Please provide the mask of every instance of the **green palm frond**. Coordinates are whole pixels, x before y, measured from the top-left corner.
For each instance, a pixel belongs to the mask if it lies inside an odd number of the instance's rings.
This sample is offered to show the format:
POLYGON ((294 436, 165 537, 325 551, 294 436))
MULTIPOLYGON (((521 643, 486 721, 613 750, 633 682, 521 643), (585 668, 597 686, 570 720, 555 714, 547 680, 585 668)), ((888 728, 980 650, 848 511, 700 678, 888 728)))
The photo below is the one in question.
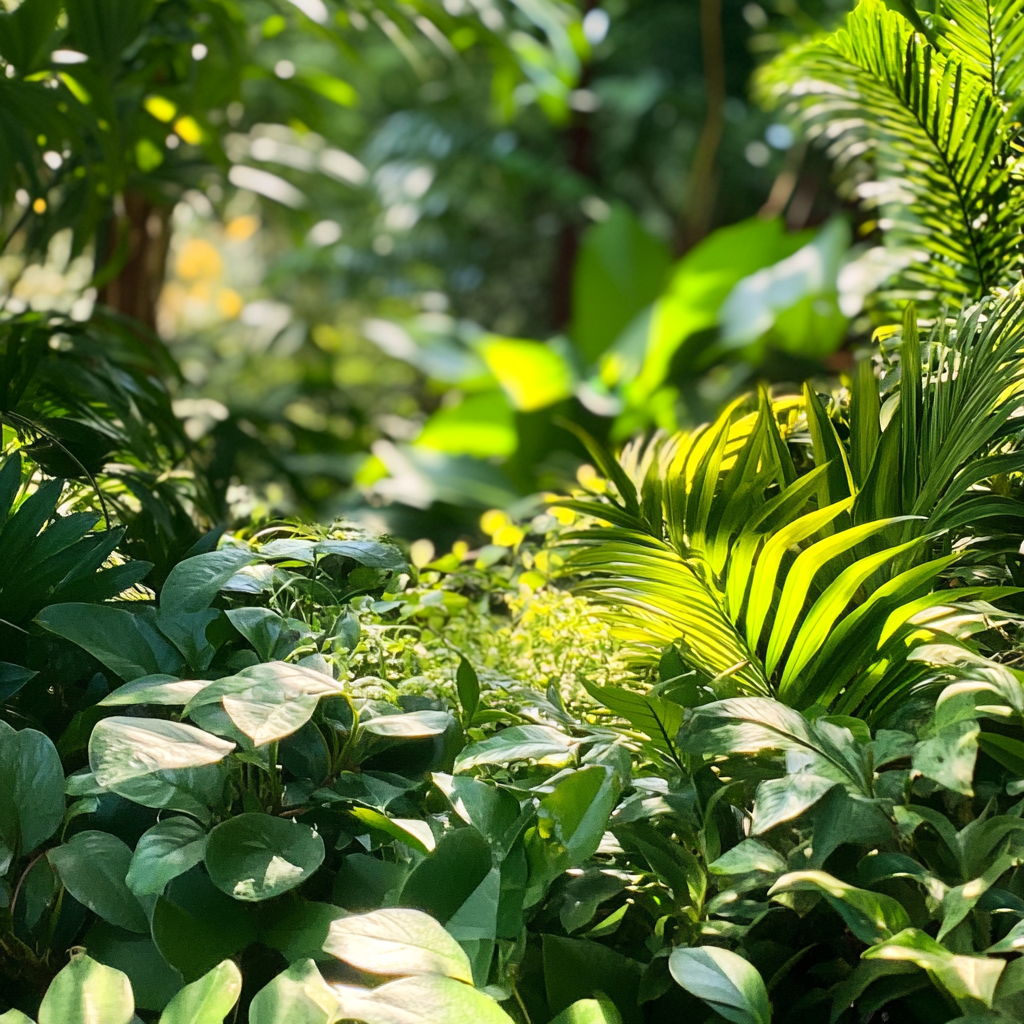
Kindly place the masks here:
POLYGON ((945 53, 959 58, 969 69, 987 82, 993 94, 1006 104, 1012 117, 1016 118, 1024 100, 1024 0, 942 0, 939 6, 939 44, 945 53))
MULTIPOLYGON (((771 105, 782 106, 828 151, 852 196, 874 209, 888 245, 901 251, 907 265, 884 296, 891 300, 913 296, 937 309, 938 303, 978 298, 1014 278, 1021 262, 1018 246, 1024 211, 1010 196, 1008 154, 1013 121, 988 78, 977 72, 978 60, 947 55, 928 44, 906 19, 877 0, 862 0, 839 32, 792 48, 763 70, 758 81, 762 98, 771 105)), ((995 77, 999 87, 1011 80, 998 65, 995 77)))

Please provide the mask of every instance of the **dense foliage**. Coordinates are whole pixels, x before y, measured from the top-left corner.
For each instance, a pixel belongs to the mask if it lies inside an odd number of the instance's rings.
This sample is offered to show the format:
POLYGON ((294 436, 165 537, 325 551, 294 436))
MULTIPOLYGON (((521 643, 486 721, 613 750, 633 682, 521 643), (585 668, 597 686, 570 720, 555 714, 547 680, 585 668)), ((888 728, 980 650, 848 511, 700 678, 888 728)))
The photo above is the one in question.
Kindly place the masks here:
MULTIPOLYGON (((1016 172, 1021 43, 1020 3, 941 0, 926 10, 862 0, 838 30, 798 41, 759 70, 757 88, 834 160, 868 245, 852 252, 844 220, 788 232, 778 214, 800 196, 791 167, 782 203, 709 234, 706 135, 696 143, 690 199, 647 197, 635 179, 620 186, 634 207, 608 208, 578 242, 571 321, 538 318, 521 329, 567 335, 541 342, 471 325, 409 319, 409 307, 363 304, 378 344, 417 369, 424 397, 413 437, 357 435, 364 495, 395 501, 376 518, 348 497, 325 522, 238 516, 244 445, 311 498, 331 472, 298 470, 275 423, 188 393, 164 344, 141 266, 167 258, 172 204, 197 212, 194 187, 218 182, 295 210, 290 229, 318 252, 334 245, 295 181, 251 164, 368 173, 336 140, 384 146, 367 121, 334 122, 360 95, 331 62, 356 61, 348 35, 381 27, 365 61, 364 96, 399 53, 426 88, 441 81, 413 28, 485 93, 502 131, 573 131, 599 91, 599 46, 616 21, 566 3, 369 5, 149 3, 27 1, 0 16, 4 224, 22 272, 50 265, 55 245, 92 264, 88 303, 0 308, 0 1015, 2 1023, 315 1024, 659 1024, 676 1021, 980 1024, 1024 1017, 1024 674, 1021 670, 1024 345, 1016 172), (421 524, 456 518, 410 544, 379 529, 403 501, 421 524), (640 221, 659 206, 679 216, 679 258, 640 221), (844 375, 826 378, 821 360, 897 308, 900 317, 833 362, 844 375), (541 465, 559 414, 572 441, 541 465), (246 118, 246 104, 291 118, 274 126, 246 118)), ((434 216, 456 237, 465 222, 425 203, 410 225, 366 223, 338 264, 357 279, 359 246, 381 258, 430 240, 414 229, 434 216)), ((700 4, 710 134, 726 97, 714 70, 716 3, 700 4)), ((343 370, 351 325, 323 321, 311 340, 343 370)), ((779 47, 786 21, 748 4, 743 16, 767 49, 779 47)), ((242 244, 267 208, 234 206, 223 230, 242 244)), ((194 231, 177 254, 177 276, 212 259, 194 231)), ((374 109, 409 102, 404 78, 374 109)), ((457 280, 457 246, 433 261, 457 280)), ((320 272, 296 258, 287 273, 309 282, 320 272)))

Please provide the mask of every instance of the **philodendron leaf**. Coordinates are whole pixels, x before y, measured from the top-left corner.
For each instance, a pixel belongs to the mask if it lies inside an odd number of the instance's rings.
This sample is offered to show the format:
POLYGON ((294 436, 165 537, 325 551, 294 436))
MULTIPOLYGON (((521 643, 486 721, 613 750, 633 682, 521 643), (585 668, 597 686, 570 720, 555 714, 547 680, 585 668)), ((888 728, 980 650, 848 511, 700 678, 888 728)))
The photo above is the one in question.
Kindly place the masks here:
POLYGON ((157 772, 198 767, 217 763, 233 750, 235 745, 189 725, 164 720, 122 717, 112 717, 99 720, 89 740, 90 767, 98 784, 116 791, 119 785, 157 772))
POLYGON ((739 875, 755 872, 773 875, 782 875, 787 867, 785 859, 777 852, 754 839, 747 839, 729 850, 708 866, 708 870, 713 874, 724 875, 739 875))
POLYGON ((622 1018, 618 1011, 612 1003, 605 1000, 589 999, 583 999, 572 1004, 554 1018, 549 1024, 622 1024, 622 1018))
MULTIPOLYGON (((21 666, 5 662, 0 662, 0 700, 5 700, 12 696, 39 673, 28 669, 21 666)), ((3 1022, 4 1017, 0 1016, 0 1024, 3 1022)))
POLYGON ((870 947, 861 955, 865 959, 900 960, 913 962, 928 972, 941 988, 945 990, 964 1011, 976 1010, 978 1001, 991 1008, 997 985, 1007 961, 993 957, 957 955, 951 952, 926 933, 914 928, 906 928, 887 941, 870 947))
POLYGON ((63 768, 55 746, 47 736, 33 729, 14 730, 4 724, 0 731, 0 845, 23 854, 29 853, 54 834, 62 822, 65 809, 63 768))
POLYGON ((669 969, 675 981, 689 993, 701 999, 721 1016, 735 1024, 770 1024, 772 1015, 766 987, 758 971, 746 960, 735 953, 719 947, 704 946, 695 948, 683 947, 675 948, 669 958, 669 969))
POLYGON ((471 962, 462 948, 437 921, 423 912, 409 909, 382 909, 365 914, 352 916, 333 922, 323 946, 324 951, 362 971, 384 975, 440 975, 472 984, 471 962))
POLYGON ((109 833, 97 831, 84 831, 73 836, 68 842, 49 851, 47 855, 62 884, 75 899, 111 924, 134 932, 147 933, 150 927, 145 911, 127 885, 125 880, 132 857, 131 851, 123 841, 109 833))
POLYGON ((160 895, 170 880, 187 871, 204 858, 206 845, 206 834, 203 827, 189 817, 175 816, 161 821, 147 831, 138 841, 126 879, 128 887, 138 895, 160 895))
POLYGON ((200 690, 209 685, 209 681, 191 680, 179 680, 176 676, 165 674, 143 676, 119 687, 98 703, 102 706, 114 706, 147 704, 167 706, 179 706, 187 704, 200 690))
POLYGON ((168 575, 160 594, 160 610, 171 613, 182 612, 186 613, 202 611, 208 607, 222 586, 242 568, 260 561, 259 557, 247 550, 235 549, 227 549, 193 556, 177 563, 168 575))
POLYGON ((325 855, 324 843, 319 834, 309 827, 291 820, 251 811, 228 819, 215 827, 208 836, 205 861, 211 879, 218 888, 237 899, 248 902, 257 902, 272 898, 298 886, 320 867, 325 855))
POLYGON ((332 988, 327 985, 312 959, 306 959, 293 964, 254 996, 249 1012, 249 1024, 331 1024, 338 1019, 339 1001, 332 988))
POLYGON ((102 965, 84 954, 76 954, 52 981, 41 1003, 38 1016, 39 1024, 129 1024, 134 1016, 134 1001, 131 985, 127 976, 118 970, 102 965))
POLYGON ((611 771, 602 766, 592 765, 571 773, 558 781, 551 792, 543 796, 538 807, 538 828, 541 835, 557 840, 565 849, 569 867, 578 867, 596 852, 620 792, 618 777, 611 771))
POLYGON ((32 1019, 17 1009, 12 1009, 0 1015, 0 1024, 36 1024, 32 1019))
POLYGON ((512 1020, 490 996, 458 981, 438 975, 403 978, 369 990, 351 986, 335 986, 343 1019, 354 1019, 369 1024, 486 1024, 513 1024, 512 1020))
POLYGON ((911 926, 910 918, 901 904, 892 897, 852 886, 822 871, 798 871, 783 875, 769 891, 769 896, 796 891, 810 891, 820 893, 840 915, 854 934, 863 942, 871 944, 889 939, 895 934, 911 926))
POLYGON ((554 757, 567 758, 574 745, 574 740, 569 736, 551 727, 535 725, 509 727, 482 741, 467 746, 455 761, 455 772, 462 772, 483 764, 508 764, 520 760, 554 757))
POLYGON ((398 738, 421 738, 443 734, 452 722, 452 717, 448 713, 428 710, 391 715, 380 715, 370 719, 360 720, 360 730, 383 737, 398 738))
POLYGON ((224 1019, 234 1006, 241 992, 242 980, 241 973, 233 961, 225 960, 198 980, 184 987, 170 1001, 159 1019, 159 1024, 223 1024, 224 1019))
POLYGON ((799 816, 812 807, 837 784, 834 780, 809 772, 800 772, 777 779, 770 779, 760 783, 755 794, 754 811, 751 823, 751 833, 758 835, 769 831, 776 826, 799 816))
POLYGON ((912 762, 914 769, 946 788, 967 796, 973 796, 972 782, 978 747, 979 724, 975 721, 959 721, 942 729, 933 737, 917 744, 914 750, 912 762))

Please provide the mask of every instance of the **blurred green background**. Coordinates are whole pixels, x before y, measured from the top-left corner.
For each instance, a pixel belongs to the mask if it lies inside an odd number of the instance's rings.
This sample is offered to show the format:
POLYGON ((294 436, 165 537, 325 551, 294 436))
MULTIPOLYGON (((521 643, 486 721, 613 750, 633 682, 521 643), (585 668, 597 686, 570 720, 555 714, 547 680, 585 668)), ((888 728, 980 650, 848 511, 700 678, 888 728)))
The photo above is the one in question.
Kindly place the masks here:
MULTIPOLYGON (((107 472, 100 484, 138 514, 149 493, 175 493, 185 514, 215 523, 274 516, 351 517, 388 532, 444 543, 474 532, 485 509, 527 510, 533 495, 573 479, 585 455, 565 420, 613 443, 641 430, 674 429, 701 422, 758 378, 783 383, 846 367, 845 348, 889 317, 864 298, 894 269, 874 225, 835 197, 824 156, 750 97, 755 68, 795 40, 838 23, 848 2, 717 0, 384 0, 380 2, 205 0, 27 0, 0 16, 0 146, 5 437, 78 453, 61 474, 83 477, 95 437, 53 439, 47 424, 68 416, 102 435, 114 455, 126 417, 137 416, 152 435, 154 420, 132 397, 139 380, 163 382, 178 422, 163 425, 163 467, 107 472), (53 361, 66 347, 94 388, 79 404, 44 387, 27 408, 12 368, 15 350, 41 326, 49 331, 38 356, 53 361), (96 413, 126 365, 124 412, 96 413), (95 352, 123 351, 107 371, 96 371, 95 352)), ((174 534, 152 508, 153 531, 174 534)))

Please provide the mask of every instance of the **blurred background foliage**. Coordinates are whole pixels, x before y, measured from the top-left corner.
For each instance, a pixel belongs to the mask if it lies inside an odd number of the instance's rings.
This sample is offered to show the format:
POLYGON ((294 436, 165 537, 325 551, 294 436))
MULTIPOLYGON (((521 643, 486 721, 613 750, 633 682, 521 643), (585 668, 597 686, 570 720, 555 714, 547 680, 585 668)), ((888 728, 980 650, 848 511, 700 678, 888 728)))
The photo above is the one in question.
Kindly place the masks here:
POLYGON ((273 515, 348 516, 394 533, 444 542, 472 532, 486 507, 528 511, 531 495, 572 478, 586 456, 563 420, 616 442, 639 430, 700 423, 757 377, 789 382, 847 366, 846 347, 892 317, 885 306, 866 307, 867 296, 898 267, 876 224, 836 197, 825 158, 749 95, 754 70, 793 42, 836 25, 851 6, 844 0, 576 0, 75 0, 5 0, 0 20, 0 350, 4 444, 27 444, 42 470, 77 480, 79 502, 96 492, 129 528, 128 543, 161 574, 197 540, 197 525, 273 515))

